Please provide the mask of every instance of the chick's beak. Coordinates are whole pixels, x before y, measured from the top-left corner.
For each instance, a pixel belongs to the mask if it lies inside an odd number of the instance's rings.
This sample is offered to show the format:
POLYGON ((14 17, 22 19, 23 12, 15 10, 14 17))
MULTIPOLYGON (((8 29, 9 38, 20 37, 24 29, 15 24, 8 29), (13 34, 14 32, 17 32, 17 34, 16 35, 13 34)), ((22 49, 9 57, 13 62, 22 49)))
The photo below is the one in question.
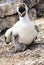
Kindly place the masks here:
POLYGON ((20 6, 19 9, 19 14, 22 18, 26 13, 26 11, 24 6, 20 6))

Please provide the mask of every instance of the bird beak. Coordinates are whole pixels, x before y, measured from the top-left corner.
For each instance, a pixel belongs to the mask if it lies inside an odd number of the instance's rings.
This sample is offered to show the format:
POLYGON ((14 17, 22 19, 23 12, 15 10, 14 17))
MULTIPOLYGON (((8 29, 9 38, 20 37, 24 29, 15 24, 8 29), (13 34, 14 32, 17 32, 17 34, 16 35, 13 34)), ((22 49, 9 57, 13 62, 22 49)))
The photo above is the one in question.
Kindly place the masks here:
POLYGON ((25 11, 22 13, 19 12, 19 14, 22 18, 26 13, 26 11, 25 11))

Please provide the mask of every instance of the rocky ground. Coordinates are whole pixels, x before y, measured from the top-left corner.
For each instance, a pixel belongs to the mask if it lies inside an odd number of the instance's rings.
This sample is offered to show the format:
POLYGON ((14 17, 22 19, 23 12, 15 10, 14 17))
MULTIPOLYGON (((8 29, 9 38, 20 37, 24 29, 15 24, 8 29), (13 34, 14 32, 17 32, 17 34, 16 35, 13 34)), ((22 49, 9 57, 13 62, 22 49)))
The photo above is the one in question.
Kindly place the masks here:
POLYGON ((18 21, 19 18, 16 10, 17 4, 21 1, 25 3, 26 3, 27 7, 28 5, 29 11, 29 17, 34 20, 35 18, 36 20, 37 16, 39 17, 44 16, 44 0, 0 0, 0 32, 6 28, 10 28, 16 21, 18 21), (37 15, 36 16, 36 14, 37 14, 37 15), (17 16, 16 17, 16 15, 17 15, 17 16))
MULTIPOLYGON (((28 6, 29 8, 29 16, 32 20, 37 18, 36 15, 37 13, 40 17, 41 16, 43 15, 44 17, 44 0, 0 0, 0 65, 44 65, 44 23, 42 23, 43 24, 39 26, 38 25, 39 29, 40 32, 38 34, 36 42, 35 40, 36 43, 30 45, 28 49, 27 48, 24 52, 20 52, 16 53, 14 51, 14 46, 11 42, 8 46, 5 42, 3 32, 6 28, 10 28, 15 22, 19 20, 18 14, 16 14, 16 3, 19 3, 19 1, 25 2, 28 6), (31 8, 33 9, 30 9, 31 8)), ((43 22, 42 21, 44 22, 44 18, 41 20, 39 21, 43 22)))
POLYGON ((36 43, 30 45, 28 49, 23 52, 21 52, 15 53, 14 50, 14 45, 11 43, 7 45, 4 41, 4 35, 0 36, 0 65, 44 65, 44 25, 40 25, 40 29, 41 27, 39 34, 38 32, 38 36, 36 42, 36 43))

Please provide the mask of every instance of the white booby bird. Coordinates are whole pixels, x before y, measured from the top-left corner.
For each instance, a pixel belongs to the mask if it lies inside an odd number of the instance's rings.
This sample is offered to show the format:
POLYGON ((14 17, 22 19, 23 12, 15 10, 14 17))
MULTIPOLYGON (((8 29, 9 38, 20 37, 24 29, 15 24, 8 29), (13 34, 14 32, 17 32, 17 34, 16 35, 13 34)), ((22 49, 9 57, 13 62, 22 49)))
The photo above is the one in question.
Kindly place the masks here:
MULTIPOLYGON (((11 31, 14 39, 14 42, 16 47, 15 48, 16 48, 16 51, 19 50, 19 49, 22 50, 21 48, 24 46, 23 50, 25 50, 26 47, 25 47, 25 45, 28 45, 31 44, 33 40, 36 38, 37 35, 37 31, 35 29, 34 23, 32 21, 31 22, 28 15, 28 8, 27 5, 25 3, 21 3, 17 5, 17 11, 19 15, 19 21, 16 24, 14 24, 12 28, 10 28, 10 32, 8 33, 9 36, 9 33, 11 33, 11 31), (24 45, 22 45, 22 42, 24 45), (20 46, 21 45, 21 46, 20 46)), ((7 32, 6 32, 7 33, 7 32)), ((6 36, 6 35, 5 36, 6 36)), ((8 36, 7 36, 8 37, 8 36)), ((8 39, 9 39, 9 38, 8 39)))
POLYGON ((34 23, 31 21, 30 20, 28 14, 28 6, 27 8, 26 4, 22 3, 17 6, 17 11, 19 15, 19 21, 15 24, 14 25, 12 28, 13 28, 12 31, 13 35, 18 35, 19 37, 19 42, 22 43, 27 44, 27 45, 31 43, 36 36, 37 35, 37 31, 35 30, 34 23))

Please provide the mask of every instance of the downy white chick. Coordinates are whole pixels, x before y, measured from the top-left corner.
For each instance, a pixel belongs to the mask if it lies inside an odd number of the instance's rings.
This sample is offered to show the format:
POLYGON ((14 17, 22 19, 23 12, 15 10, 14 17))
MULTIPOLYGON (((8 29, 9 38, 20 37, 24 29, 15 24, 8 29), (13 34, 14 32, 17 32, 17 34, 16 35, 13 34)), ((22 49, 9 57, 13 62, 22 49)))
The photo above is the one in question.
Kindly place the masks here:
POLYGON ((28 8, 26 4, 24 3, 20 3, 19 5, 18 3, 17 10, 17 11, 19 15, 19 20, 15 25, 14 23, 13 27, 8 30, 7 31, 5 35, 6 37, 6 41, 10 42, 11 38, 10 39, 11 35, 11 31, 12 32, 13 38, 13 42, 15 45, 15 52, 18 51, 24 51, 26 49, 26 45, 27 45, 31 44, 34 39, 35 39, 37 35, 37 31, 35 29, 34 23, 31 21, 30 20, 28 14, 28 8))
POLYGON ((16 41, 14 41, 16 46, 16 50, 18 50, 20 48, 21 51, 22 46, 24 46, 23 48, 24 51, 26 47, 25 45, 28 45, 31 44, 32 42, 36 37, 37 36, 37 31, 35 29, 34 23, 32 21, 31 22, 28 15, 28 8, 27 5, 25 3, 22 3, 17 6, 17 11, 19 15, 19 21, 16 24, 14 24, 14 26, 12 27, 12 33, 14 38, 14 40, 16 39, 16 41), (18 43, 19 43, 19 45, 21 45, 21 47, 20 46, 17 46, 18 43), (25 45, 22 45, 25 44, 25 45), (23 43, 23 44, 22 44, 23 43), (25 48, 24 48, 25 47, 25 48))

